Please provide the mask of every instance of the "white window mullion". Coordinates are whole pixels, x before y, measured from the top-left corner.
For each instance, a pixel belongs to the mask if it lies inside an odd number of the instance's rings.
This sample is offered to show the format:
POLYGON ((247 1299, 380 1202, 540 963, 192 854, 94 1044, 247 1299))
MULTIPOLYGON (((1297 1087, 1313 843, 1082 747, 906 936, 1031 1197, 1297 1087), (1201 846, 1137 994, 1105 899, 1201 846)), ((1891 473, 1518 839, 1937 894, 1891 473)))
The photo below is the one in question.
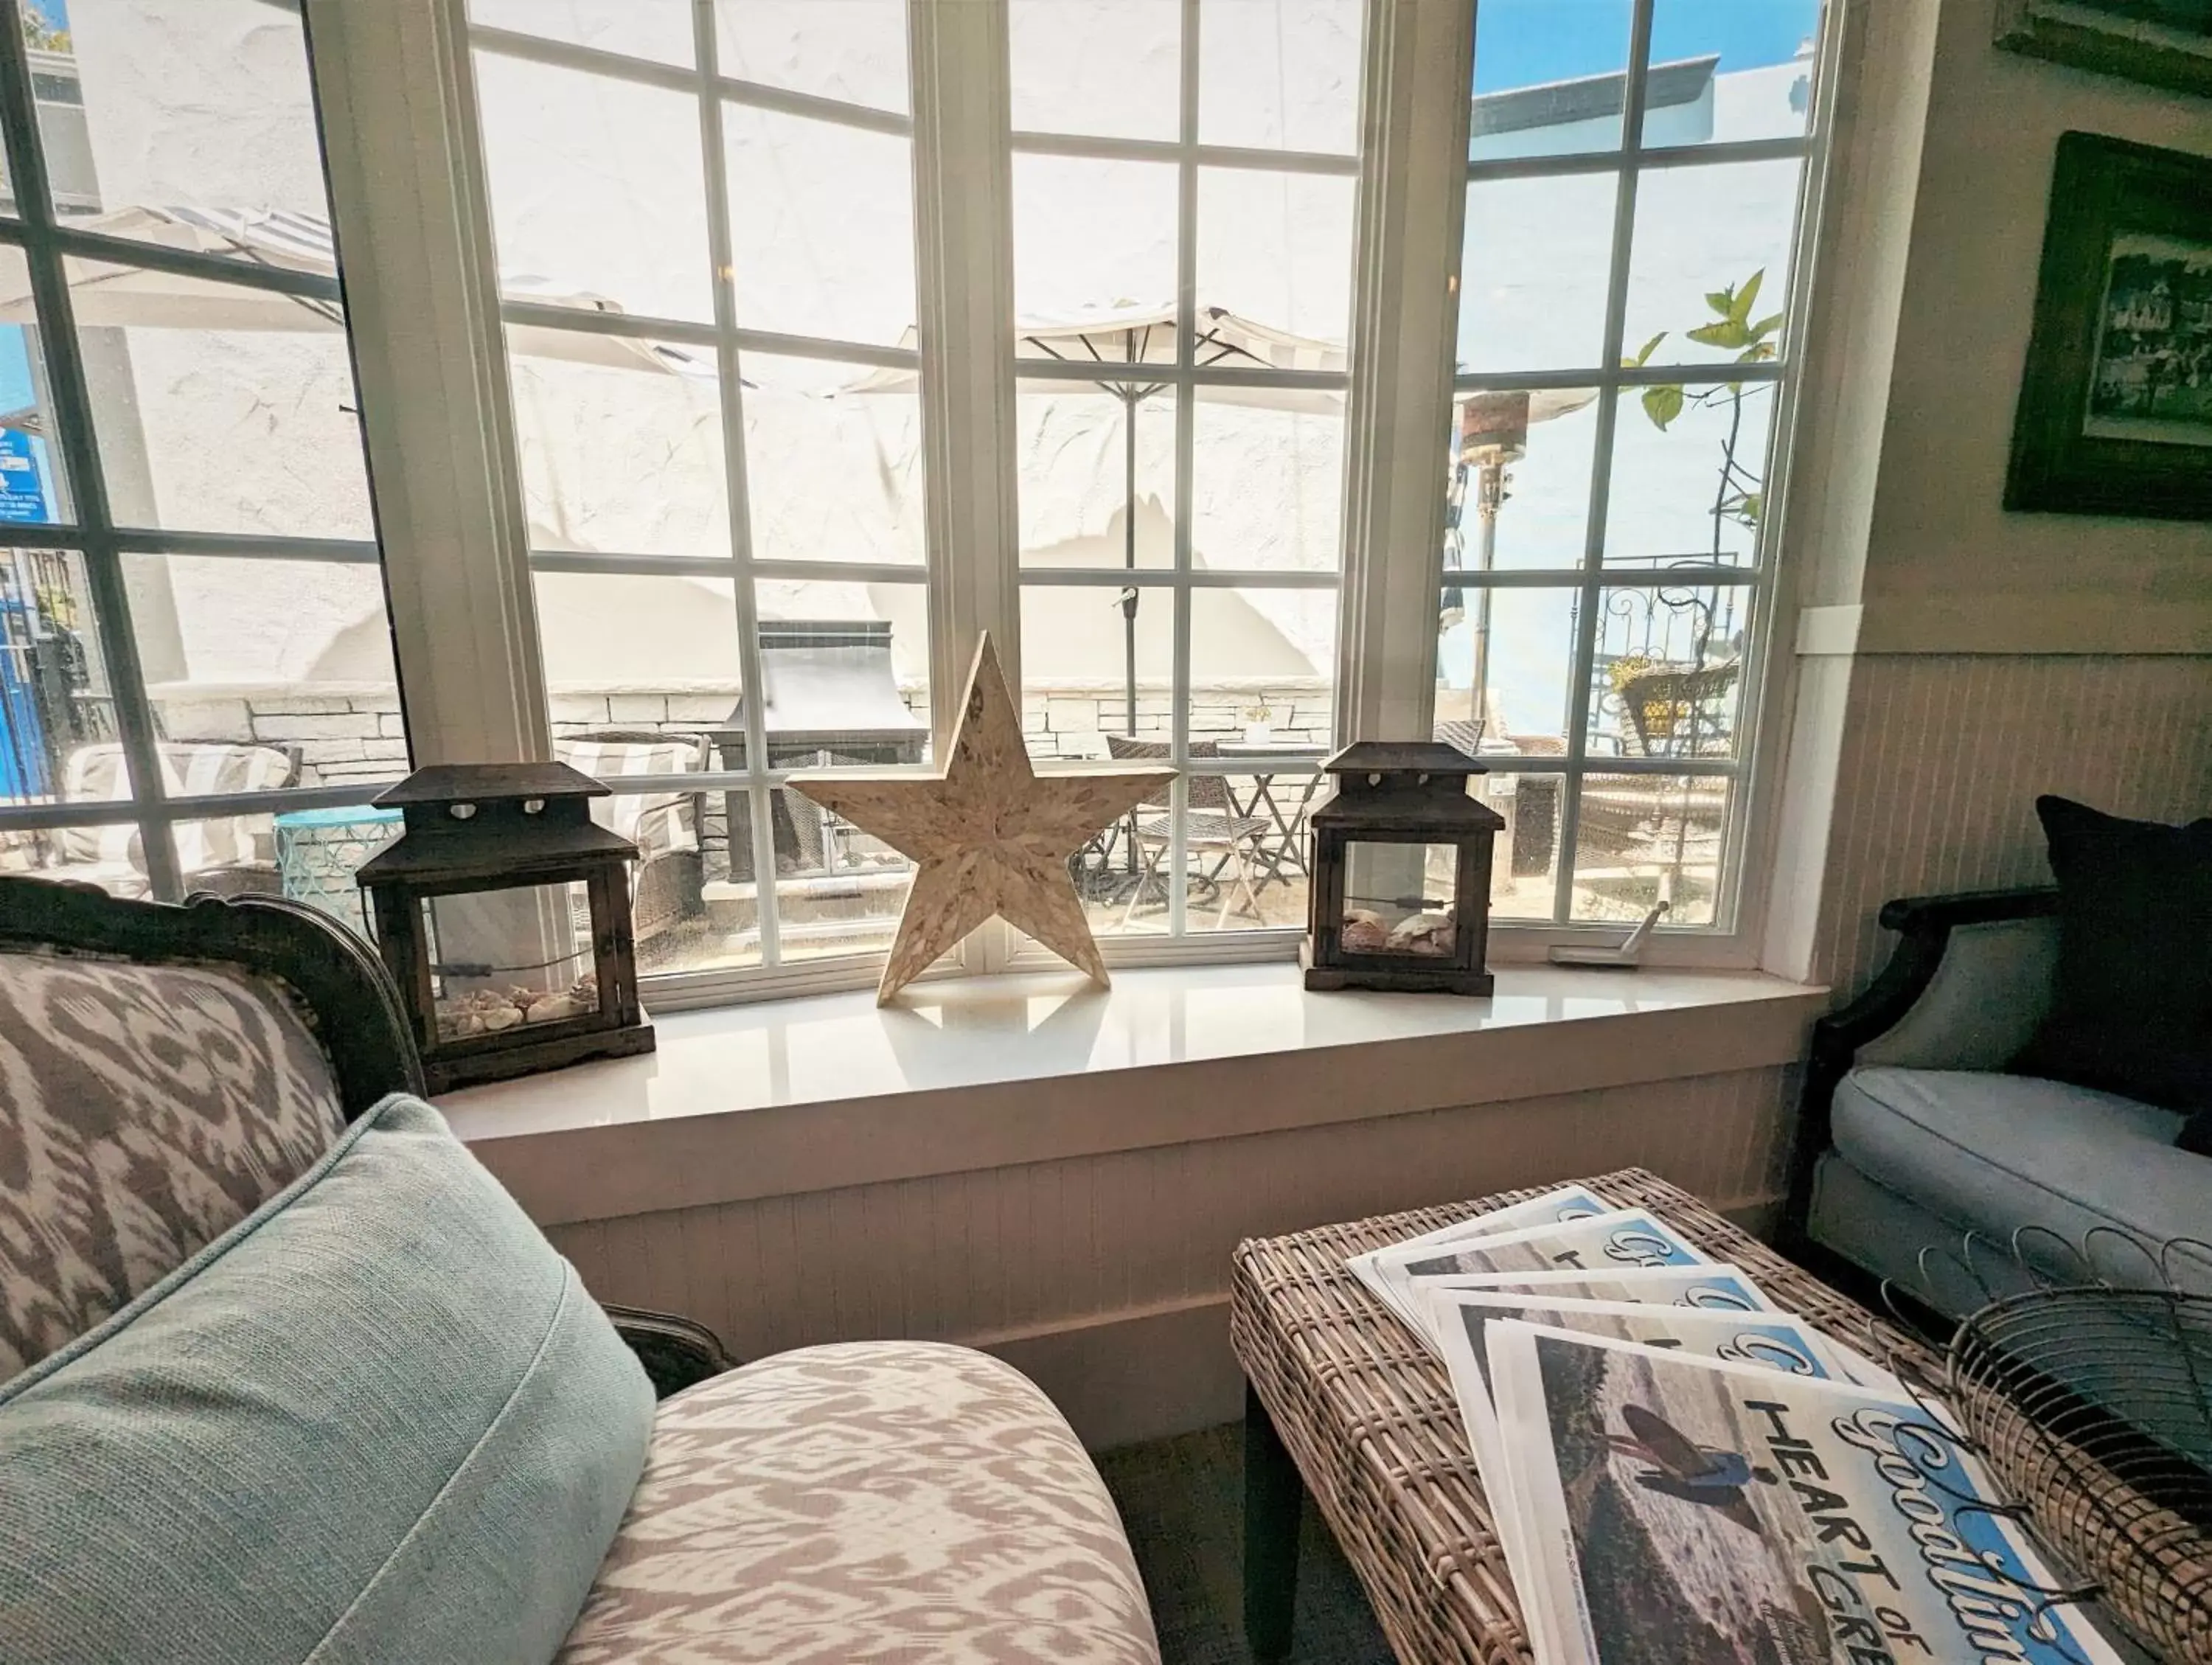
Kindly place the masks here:
MULTIPOLYGON (((1014 316, 1009 62, 1006 0, 978 0, 956 6, 908 0, 908 48, 913 112, 916 281, 929 603, 932 723, 937 758, 946 759, 978 639, 988 631, 1016 701, 1022 686, 1012 320, 1014 316)), ((973 935, 958 956, 969 970, 1000 970, 1017 951, 1012 932, 994 921, 973 935)))
POLYGON ((522 489, 501 327, 488 195, 478 137, 463 0, 387 0, 375 6, 307 0, 313 70, 325 133, 332 204, 404 707, 415 763, 532 761, 551 756, 522 489))
POLYGON ((1020 688, 1018 545, 1011 321, 1014 314, 1007 27, 1005 0, 949 6, 909 0, 921 412, 930 588, 933 720, 939 757, 945 751, 979 633, 989 631, 1012 688, 1020 688))
MULTIPOLYGON (((745 738, 749 835, 752 845, 756 920, 763 968, 775 968, 781 961, 779 908, 766 733, 766 688, 759 641, 757 597, 751 565, 751 518, 744 437, 743 379, 738 366, 738 327, 723 113, 720 94, 716 19, 711 4, 694 0, 694 48, 697 66, 702 176, 715 321, 715 360, 722 418, 721 433, 745 738)), ((733 846, 738 830, 732 825, 728 833, 733 846)))
POLYGON ((1340 602, 1335 738, 1427 738, 1431 719, 1449 428, 1468 133, 1474 9, 1471 0, 1370 0, 1367 15, 1346 439, 1343 590, 1340 602))
POLYGON ((1197 167, 1201 30, 1199 0, 1183 0, 1181 10, 1176 255, 1176 385, 1175 391, 1176 498, 1173 556, 1176 580, 1172 593, 1170 756, 1176 777, 1170 789, 1170 840, 1165 866, 1169 935, 1179 939, 1186 935, 1188 869, 1189 736, 1192 694, 1191 654, 1193 538, 1195 447, 1195 387, 1190 379, 1196 324, 1197 167))
MULTIPOLYGON (((1614 444, 1621 393, 1616 386, 1601 388, 1596 416, 1583 582, 1570 676, 1566 741, 1568 769, 1561 782, 1557 815, 1553 923, 1565 926, 1573 919, 1573 885, 1578 848, 1597 634, 1604 597, 1605 557, 1614 444)), ((1634 0, 1624 92, 1621 170, 1618 183, 1601 363, 1609 368, 1621 365, 1638 182, 1638 155, 1642 142, 1655 0, 1634 0)))

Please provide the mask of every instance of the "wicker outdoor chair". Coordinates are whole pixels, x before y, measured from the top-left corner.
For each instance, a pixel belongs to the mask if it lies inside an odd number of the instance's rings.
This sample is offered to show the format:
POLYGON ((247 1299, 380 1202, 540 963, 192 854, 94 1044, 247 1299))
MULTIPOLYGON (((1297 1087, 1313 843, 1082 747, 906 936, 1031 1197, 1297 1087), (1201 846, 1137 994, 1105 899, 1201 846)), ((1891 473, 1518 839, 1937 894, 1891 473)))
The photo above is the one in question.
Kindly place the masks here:
MULTIPOLYGON (((178 821, 173 829, 184 890, 228 896, 280 892, 282 886, 274 859, 272 818, 266 813, 178 821)), ((164 794, 173 799, 280 790, 298 784, 302 757, 298 748, 214 742, 163 742, 157 747, 164 794)), ((152 884, 138 825, 126 821, 55 830, 46 841, 39 873, 46 878, 93 884, 113 895, 136 897, 149 895, 152 884)), ((103 741, 76 747, 64 763, 62 797, 68 803, 109 803, 131 797, 123 749, 118 742, 103 741)))
POLYGON ((705 735, 649 730, 596 730, 562 738, 554 744, 557 760, 614 788, 612 796, 592 800, 593 821, 637 844, 641 856, 632 876, 633 932, 640 947, 705 915, 703 851, 699 832, 701 795, 680 792, 624 793, 619 787, 623 778, 700 774, 708 767, 708 743, 705 735))

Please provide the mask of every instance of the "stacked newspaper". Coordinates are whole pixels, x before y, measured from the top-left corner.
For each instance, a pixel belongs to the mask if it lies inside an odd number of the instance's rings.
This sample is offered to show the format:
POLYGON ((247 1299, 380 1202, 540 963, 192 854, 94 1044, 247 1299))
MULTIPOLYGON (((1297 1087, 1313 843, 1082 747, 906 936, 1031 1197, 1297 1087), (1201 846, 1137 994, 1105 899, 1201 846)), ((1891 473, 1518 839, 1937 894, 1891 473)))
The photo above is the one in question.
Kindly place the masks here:
POLYGON ((2003 1660, 2055 1665, 2119 1665, 2121 1656, 2058 1594, 2060 1581, 2009 1516, 1991 1511, 2004 1501, 1944 1415, 1860 1353, 1771 1302, 1739 1267, 1710 1260, 1663 1218, 1571 1187, 1346 1261, 1349 1267, 1445 1360, 1539 1665, 1659 1665, 1686 1661, 1794 1665, 2003 1660))

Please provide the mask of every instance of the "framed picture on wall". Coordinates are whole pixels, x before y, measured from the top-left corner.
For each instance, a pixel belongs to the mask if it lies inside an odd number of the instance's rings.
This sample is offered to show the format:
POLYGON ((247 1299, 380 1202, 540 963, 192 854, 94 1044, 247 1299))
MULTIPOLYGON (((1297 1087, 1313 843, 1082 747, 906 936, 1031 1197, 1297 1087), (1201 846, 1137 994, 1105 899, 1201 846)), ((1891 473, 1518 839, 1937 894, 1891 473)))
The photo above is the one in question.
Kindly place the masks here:
POLYGON ((2158 86, 2212 96, 2212 7, 2204 0, 1998 0, 1996 38, 1998 45, 2024 53, 2158 86))
POLYGON ((2147 147, 2094 135, 2069 131, 2059 139, 2032 334, 2017 410, 2004 506, 2008 509, 2172 519, 2212 519, 2212 158, 2147 147))

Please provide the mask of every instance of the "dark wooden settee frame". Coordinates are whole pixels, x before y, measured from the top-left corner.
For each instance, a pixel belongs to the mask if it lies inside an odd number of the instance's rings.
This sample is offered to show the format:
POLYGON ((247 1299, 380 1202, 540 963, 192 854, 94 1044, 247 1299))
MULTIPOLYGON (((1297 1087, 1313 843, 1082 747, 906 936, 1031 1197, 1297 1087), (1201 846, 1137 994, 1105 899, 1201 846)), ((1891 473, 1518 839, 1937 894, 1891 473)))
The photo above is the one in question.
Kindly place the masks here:
MULTIPOLYGON (((288 990, 330 1060, 343 1116, 352 1121, 393 1092, 425 1093, 424 1075, 398 991, 369 945, 331 918, 309 907, 277 897, 196 896, 182 905, 113 898, 91 885, 0 875, 0 951, 59 951, 146 963, 216 963, 234 967, 288 990)), ((679 1316, 602 1303, 604 1309, 642 1362, 661 1397, 730 1368, 732 1362, 710 1330, 679 1316)))
POLYGON ((1900 1024, 1933 985, 1955 933, 1970 928, 2051 917, 2057 914, 2059 892, 2053 887, 2029 887, 1894 899, 1884 904, 1876 917, 1882 927, 1898 933, 1898 942, 1872 982, 1854 1000, 1814 1023, 1802 1085, 1798 1125, 1778 1245, 1791 1258, 1845 1286, 1869 1284, 1868 1275, 1810 1237, 1808 1228, 1818 1160, 1831 1145, 1833 1093, 1863 1050, 1900 1024))

